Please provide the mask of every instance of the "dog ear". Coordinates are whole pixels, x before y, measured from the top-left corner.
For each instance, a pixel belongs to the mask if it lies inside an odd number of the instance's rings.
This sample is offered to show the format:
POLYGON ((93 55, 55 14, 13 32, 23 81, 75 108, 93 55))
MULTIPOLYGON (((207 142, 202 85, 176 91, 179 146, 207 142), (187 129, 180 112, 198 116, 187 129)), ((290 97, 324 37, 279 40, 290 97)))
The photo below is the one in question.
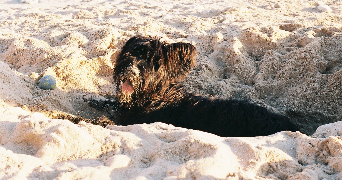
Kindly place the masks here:
POLYGON ((117 59, 116 58, 116 63, 120 62, 120 61, 125 59, 125 56, 129 56, 133 54, 130 53, 134 52, 134 49, 138 47, 136 46, 140 43, 149 41, 149 39, 148 37, 138 36, 134 36, 129 39, 122 48, 122 49, 117 59))
POLYGON ((159 62, 163 57, 162 49, 163 43, 159 41, 160 40, 156 38, 140 36, 139 35, 131 38, 126 42, 121 51, 116 61, 117 64, 124 60, 127 60, 133 57, 140 63, 146 63, 146 67, 151 67, 151 69, 153 65, 155 70, 158 70, 160 65, 159 62), (149 65, 147 66, 147 64, 151 64, 149 65))
POLYGON ((164 61, 167 71, 171 74, 169 74, 172 79, 177 79, 177 82, 178 81, 184 80, 186 74, 192 69, 196 62, 196 58, 197 52, 196 48, 191 44, 189 43, 174 43, 172 44, 166 45, 164 51, 165 63, 164 61))

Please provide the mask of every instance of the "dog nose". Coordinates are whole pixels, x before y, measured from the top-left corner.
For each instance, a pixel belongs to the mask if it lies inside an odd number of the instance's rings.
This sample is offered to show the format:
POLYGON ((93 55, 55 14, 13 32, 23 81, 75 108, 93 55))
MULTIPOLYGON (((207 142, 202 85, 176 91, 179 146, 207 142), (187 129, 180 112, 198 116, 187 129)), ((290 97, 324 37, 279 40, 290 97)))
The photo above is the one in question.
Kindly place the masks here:
POLYGON ((134 89, 132 83, 128 80, 127 80, 123 82, 122 81, 120 82, 121 92, 126 95, 131 95, 134 91, 134 89))

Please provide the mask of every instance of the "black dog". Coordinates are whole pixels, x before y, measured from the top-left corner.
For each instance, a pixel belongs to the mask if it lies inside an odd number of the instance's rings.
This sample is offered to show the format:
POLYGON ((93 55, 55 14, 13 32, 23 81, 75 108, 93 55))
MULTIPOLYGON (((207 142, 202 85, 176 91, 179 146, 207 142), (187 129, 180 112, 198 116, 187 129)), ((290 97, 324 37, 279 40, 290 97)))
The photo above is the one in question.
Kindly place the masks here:
POLYGON ((149 37, 135 36, 128 40, 122 49, 116 62, 114 72, 114 79, 117 84, 116 101, 102 101, 88 100, 91 106, 99 109, 109 105, 115 107, 117 114, 113 119, 118 125, 124 125, 159 122, 162 122, 186 128, 209 132, 221 136, 259 136, 268 135, 285 130, 295 131, 299 128, 291 122, 288 118, 282 115, 273 113, 269 111, 265 108, 245 101, 237 100, 229 100, 206 98, 194 95, 186 92, 179 83, 191 69, 195 64, 196 48, 192 45, 188 43, 181 43, 165 44, 156 39, 149 37))

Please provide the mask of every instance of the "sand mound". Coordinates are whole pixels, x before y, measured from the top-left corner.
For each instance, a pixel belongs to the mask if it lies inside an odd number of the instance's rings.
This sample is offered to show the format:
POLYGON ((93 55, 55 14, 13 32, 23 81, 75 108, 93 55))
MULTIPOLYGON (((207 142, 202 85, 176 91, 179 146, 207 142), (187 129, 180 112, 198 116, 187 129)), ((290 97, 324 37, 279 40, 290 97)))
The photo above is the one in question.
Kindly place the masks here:
POLYGON ((341 135, 342 103, 341 83, 342 79, 342 52, 341 3, 337 2, 287 1, 260 1, 256 2, 234 1, 229 2, 219 1, 185 1, 174 3, 163 1, 156 3, 149 1, 72 1, 54 0, 29 1, 0 2, 0 170, 0 178, 29 179, 182 179, 340 179, 342 169, 342 144, 341 135), (198 63, 183 83, 189 91, 203 95, 224 98, 246 99, 288 116, 302 127, 300 133, 281 132, 267 137, 241 138, 219 137, 208 133, 176 127, 161 123, 136 125, 124 127, 111 125, 105 128, 83 122, 76 124, 55 117, 78 116, 91 119, 108 115, 90 108, 81 98, 86 95, 102 98, 115 92, 112 76, 115 58, 126 40, 136 34, 156 36, 167 42, 191 42, 199 50, 198 63), (57 88, 53 90, 42 90, 36 85, 43 75, 53 75, 57 81, 57 88))
POLYGON ((174 179, 178 178, 193 179, 238 179, 242 177, 248 179, 260 178, 281 179, 335 179, 340 177, 342 152, 341 154, 342 142, 340 136, 342 132, 341 123, 330 124, 320 127, 315 134, 311 137, 299 133, 281 132, 267 137, 245 138, 225 138, 203 132, 176 127, 162 123, 146 124, 123 127, 119 126, 109 126, 105 128, 85 123, 74 124, 67 120, 49 119, 39 113, 29 113, 21 108, 2 108, 0 116, 5 120, 1 122, 0 146, 1 158, 1 169, 5 169, 0 174, 2 178, 14 177, 20 179, 24 178, 35 179, 76 179, 80 178, 99 179, 164 179, 174 179))

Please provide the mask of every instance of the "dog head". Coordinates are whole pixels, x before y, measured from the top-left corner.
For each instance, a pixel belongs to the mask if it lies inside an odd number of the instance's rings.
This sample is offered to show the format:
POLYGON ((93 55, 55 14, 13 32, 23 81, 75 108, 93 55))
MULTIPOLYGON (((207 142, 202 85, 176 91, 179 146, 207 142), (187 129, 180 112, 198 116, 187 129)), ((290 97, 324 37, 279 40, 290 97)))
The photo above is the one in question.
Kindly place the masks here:
POLYGON ((170 86, 183 80, 187 74, 195 64, 196 60, 195 57, 197 53, 196 48, 192 45, 188 43, 179 43, 167 44, 159 41, 159 39, 148 37, 136 36, 129 39, 123 47, 116 61, 114 72, 114 79, 117 84, 117 90, 116 95, 118 100, 126 105, 139 105, 144 106, 146 102, 159 100, 170 86))

